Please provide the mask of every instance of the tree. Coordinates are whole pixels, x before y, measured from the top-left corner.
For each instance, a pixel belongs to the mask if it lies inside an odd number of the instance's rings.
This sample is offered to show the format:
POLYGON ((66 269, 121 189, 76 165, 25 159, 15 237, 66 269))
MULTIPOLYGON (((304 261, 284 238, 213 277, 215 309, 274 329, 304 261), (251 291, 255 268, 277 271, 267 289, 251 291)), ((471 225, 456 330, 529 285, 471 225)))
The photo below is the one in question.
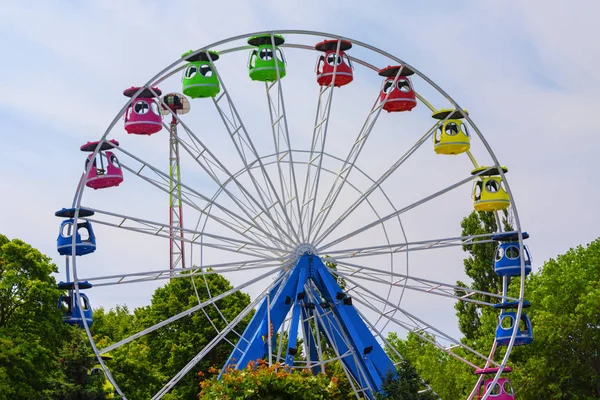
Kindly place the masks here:
POLYGON ((423 384, 415 368, 406 359, 401 361, 398 365, 396 373, 389 372, 380 392, 375 395, 376 400, 392 399, 395 400, 436 400, 438 397, 429 391, 422 391, 423 384))
MULTIPOLYGON (((496 248, 495 243, 476 243, 472 245, 463 246, 463 250, 469 253, 469 257, 464 260, 465 272, 473 281, 470 286, 460 281, 456 282, 458 286, 465 287, 490 293, 499 293, 502 289, 502 278, 494 272, 494 260, 496 248)), ((481 324, 480 318, 482 312, 481 307, 474 303, 458 301, 455 305, 459 322, 459 328, 467 340, 474 340, 478 337, 481 324)), ((462 236, 496 233, 498 229, 494 213, 490 212, 474 211, 461 221, 462 236)), ((505 210, 503 221, 505 231, 512 230, 507 221, 507 214, 505 210)), ((489 302, 489 296, 476 295, 471 298, 489 302)), ((464 291, 456 291, 457 296, 465 295, 464 291)))
POLYGON ((53 398, 59 398, 63 400, 77 400, 81 399, 90 400, 102 400, 108 398, 112 392, 112 388, 104 389, 105 377, 103 374, 90 374, 90 371, 96 362, 96 358, 92 351, 85 333, 81 330, 73 327, 68 328, 63 348, 58 352, 58 357, 59 368, 64 378, 56 381, 54 389, 52 390, 53 398))
MULTIPOLYGON (((397 334, 392 332, 388 334, 387 341, 411 365, 419 376, 428 383, 441 399, 461 399, 466 398, 472 389, 475 381, 472 369, 464 363, 435 347, 434 345, 413 333, 409 333, 406 339, 399 338, 397 334)), ((402 361, 393 350, 386 346, 385 351, 394 363, 401 363, 402 361)), ((467 356, 459 348, 454 351, 462 357, 467 356)), ((432 336, 427 336, 431 339, 436 339, 432 336)))
MULTIPOLYGON (((119 347, 110 353, 113 359, 107 363, 112 374, 121 389, 129 399, 146 399, 152 397, 169 378, 160 374, 157 360, 152 360, 150 356, 150 350, 146 340, 142 338, 119 347)), ((97 347, 102 348, 119 341, 141 330, 139 319, 140 309, 131 314, 127 306, 117 306, 107 312, 102 308, 94 309, 94 323, 91 328, 97 347)))
MULTIPOLYGON (((580 246, 546 262, 539 271, 529 276, 526 285, 526 294, 532 305, 527 311, 532 321, 534 340, 531 345, 516 348, 511 355, 515 365, 511 380, 520 399, 600 399, 600 238, 585 247, 580 246)), ((516 286, 511 290, 518 290, 516 286)))
POLYGON ((18 239, 9 240, 6 236, 0 234, 0 398, 54 398, 51 392, 55 379, 61 379, 56 355, 62 345, 65 329, 60 313, 57 309, 60 292, 54 279, 50 274, 57 272, 57 267, 50 262, 50 258, 42 254, 28 244, 18 239))
POLYGON ((256 362, 251 362, 244 370, 228 369, 219 380, 216 375, 219 371, 211 368, 210 372, 214 375, 211 379, 202 380, 199 398, 207 400, 218 399, 276 400, 317 400, 342 399, 337 383, 337 378, 330 378, 321 373, 314 375, 311 370, 290 370, 279 364, 268 367, 263 359, 256 362))

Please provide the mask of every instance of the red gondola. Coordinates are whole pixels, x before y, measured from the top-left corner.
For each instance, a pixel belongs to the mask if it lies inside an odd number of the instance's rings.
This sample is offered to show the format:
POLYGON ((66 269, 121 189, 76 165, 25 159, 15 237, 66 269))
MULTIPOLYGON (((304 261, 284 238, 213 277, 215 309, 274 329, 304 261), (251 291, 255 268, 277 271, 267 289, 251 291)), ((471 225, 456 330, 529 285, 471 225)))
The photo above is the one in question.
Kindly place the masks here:
POLYGON ((405 66, 403 67, 399 66, 389 66, 380 70, 379 75, 387 78, 382 87, 380 98, 382 102, 385 101, 383 109, 389 112, 411 111, 416 105, 416 98, 412 83, 408 77, 415 73, 411 69, 405 66), (401 68, 400 75, 394 85, 395 78, 401 68))
POLYGON ((338 45, 338 40, 325 40, 315 45, 315 49, 326 53, 318 57, 316 68, 317 81, 320 86, 329 86, 333 82, 336 87, 343 86, 353 81, 353 67, 351 62, 345 52, 352 47, 352 43, 346 40, 339 40, 340 48, 336 58, 336 54, 338 45), (335 70, 335 82, 334 79, 334 68, 335 70))

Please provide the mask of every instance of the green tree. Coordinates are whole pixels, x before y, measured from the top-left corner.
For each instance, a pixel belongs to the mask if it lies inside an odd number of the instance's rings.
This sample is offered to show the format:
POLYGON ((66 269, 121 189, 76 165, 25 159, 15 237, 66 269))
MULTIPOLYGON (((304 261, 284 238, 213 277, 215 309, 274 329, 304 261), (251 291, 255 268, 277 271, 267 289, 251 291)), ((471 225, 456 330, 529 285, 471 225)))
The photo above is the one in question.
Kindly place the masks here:
MULTIPOLYGON (((534 339, 532 345, 517 347, 510 356, 515 365, 511 380, 520 399, 600 399, 600 238, 585 247, 580 246, 546 262, 540 270, 528 277, 525 294, 533 306, 526 311, 532 320, 534 339)), ((511 290, 518 290, 516 285, 511 290)))
MULTIPOLYGON (((476 381, 472 369, 461 361, 442 351, 429 342, 413 333, 409 333, 406 339, 399 338, 397 334, 392 332, 388 334, 387 341, 392 346, 411 364, 422 379, 426 381, 441 399, 459 399, 466 398, 472 389, 476 381)), ((386 346, 385 350, 394 363, 402 362, 394 351, 386 346)), ((455 349, 456 353, 461 356, 466 356, 460 349, 455 349)), ((435 339, 432 335, 428 338, 435 339)))
POLYGON ((6 236, 0 234, 0 399, 31 398, 53 398, 52 389, 55 380, 61 379, 56 356, 62 345, 65 329, 61 316, 57 309, 60 292, 54 279, 50 274, 57 272, 57 267, 50 262, 50 258, 19 239, 8 240, 6 236))
MULTIPOLYGON (((129 399, 147 399, 156 393, 169 378, 160 374, 157 361, 150 358, 150 349, 146 340, 142 338, 131 342, 116 349, 110 353, 113 359, 108 364, 112 374, 121 389, 129 399)), ((133 334, 142 329, 139 320, 140 309, 131 314, 127 306, 117 306, 107 312, 102 308, 94 309, 94 323, 91 328, 97 347, 102 348, 119 341, 133 334)))
POLYGON ((380 392, 375 395, 376 400, 392 399, 395 400, 435 400, 438 398, 430 391, 423 389, 423 384, 415 368, 405 359, 399 362, 396 373, 391 373, 387 376, 380 392))
POLYGON ((70 327, 67 331, 63 347, 58 354, 59 369, 63 378, 56 381, 54 389, 52 390, 53 398, 65 400, 102 400, 107 398, 113 391, 104 389, 105 378, 103 374, 90 375, 90 371, 96 363, 96 359, 89 344, 87 337, 84 331, 74 327, 70 327))

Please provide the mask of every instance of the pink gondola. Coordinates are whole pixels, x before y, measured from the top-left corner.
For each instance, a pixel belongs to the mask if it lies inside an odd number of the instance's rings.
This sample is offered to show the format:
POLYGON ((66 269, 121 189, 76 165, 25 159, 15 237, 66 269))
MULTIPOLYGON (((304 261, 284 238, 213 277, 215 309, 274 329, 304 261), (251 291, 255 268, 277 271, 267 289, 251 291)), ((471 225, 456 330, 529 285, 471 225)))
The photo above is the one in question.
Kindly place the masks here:
MULTIPOLYGON (((488 399, 499 400, 515 400, 513 388, 508 378, 499 378, 496 384, 490 393, 488 399)), ((480 386, 479 390, 479 394, 477 398, 479 400, 483 398, 483 396, 493 382, 493 379, 487 379, 484 384, 480 386)))
MULTIPOLYGON (((150 135, 159 132, 162 128, 162 117, 159 111, 159 106, 154 98, 163 94, 158 88, 152 88, 152 90, 145 88, 140 92, 127 109, 124 116, 125 124, 125 129, 129 134, 150 135)), ((123 94, 128 97, 133 97, 138 91, 140 87, 132 87, 123 91, 123 94)))
MULTIPOLYGON (((513 388, 508 378, 500 377, 488 396, 489 399, 498 400, 515 400, 513 388)), ((478 388, 476 400, 481 400, 488 389, 493 382, 492 378, 485 380, 478 388)), ((476 375, 481 375, 496 374, 500 369, 496 367, 490 367, 482 369, 477 369, 475 372, 476 375)), ((507 365, 503 370, 504 373, 509 373, 513 370, 507 365)))
POLYGON ((415 73, 409 67, 393 66, 389 66, 378 71, 380 76, 386 77, 380 95, 381 102, 385 100, 387 95, 387 100, 383 106, 383 109, 389 112, 395 112, 410 111, 417 105, 416 96, 412 84, 408 76, 415 73), (395 78, 401 68, 400 75, 394 85, 395 78))
POLYGON ((116 140, 110 140, 103 143, 95 158, 92 161, 92 155, 99 142, 89 142, 80 147, 81 151, 93 153, 87 156, 86 165, 86 169, 91 161, 93 164, 88 173, 85 182, 86 186, 95 189, 100 189, 117 186, 123 181, 123 175, 121 167, 116 156, 110 150, 120 145, 116 140))
POLYGON ((353 67, 351 62, 345 52, 352 47, 352 43, 345 40, 340 40, 340 46, 338 56, 336 59, 336 53, 338 45, 338 40, 326 40, 315 45, 315 49, 326 53, 323 55, 319 56, 316 67, 317 81, 320 86, 329 86, 333 81, 335 68, 335 79, 334 86, 339 87, 352 82, 353 78, 353 67))

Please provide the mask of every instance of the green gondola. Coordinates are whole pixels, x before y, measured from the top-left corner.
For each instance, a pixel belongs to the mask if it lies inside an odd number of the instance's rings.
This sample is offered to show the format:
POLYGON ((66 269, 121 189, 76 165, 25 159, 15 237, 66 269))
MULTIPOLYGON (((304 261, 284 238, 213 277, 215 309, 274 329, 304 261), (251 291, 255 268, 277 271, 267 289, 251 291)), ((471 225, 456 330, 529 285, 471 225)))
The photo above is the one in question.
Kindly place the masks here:
POLYGON ((257 49, 253 49, 250 55, 248 63, 249 75, 252 80, 266 82, 276 81, 278 77, 278 70, 280 79, 284 77, 286 73, 285 66, 285 59, 282 52, 277 46, 284 44, 284 38, 280 35, 273 35, 274 47, 272 42, 272 38, 270 34, 252 36, 247 42, 253 46, 257 46, 257 49))
MULTIPOLYGON (((184 71, 182 79, 183 93, 192 98, 200 98, 215 97, 220 91, 220 86, 217 75, 211 65, 208 55, 204 51, 192 56, 188 56, 194 52, 191 50, 181 56, 189 63, 184 71)), ((219 59, 219 54, 213 51, 208 51, 211 61, 213 62, 219 59)))

